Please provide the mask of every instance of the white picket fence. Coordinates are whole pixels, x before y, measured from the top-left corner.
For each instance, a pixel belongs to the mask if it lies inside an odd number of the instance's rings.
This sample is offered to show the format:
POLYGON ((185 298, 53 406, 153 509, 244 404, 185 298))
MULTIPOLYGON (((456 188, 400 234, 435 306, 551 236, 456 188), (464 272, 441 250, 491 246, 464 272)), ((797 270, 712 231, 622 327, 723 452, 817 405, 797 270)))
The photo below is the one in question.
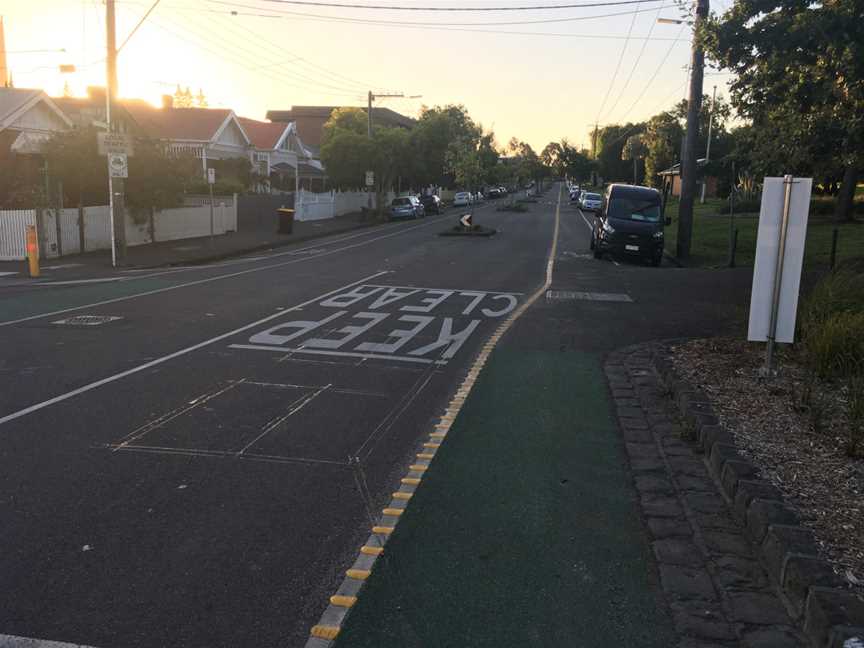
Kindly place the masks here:
MULTIPOLYGON (((54 210, 44 210, 43 215, 43 230, 40 234, 48 258, 88 251, 107 249, 111 248, 109 206, 90 206, 83 208, 84 251, 80 245, 79 213, 77 208, 59 210, 60 246, 58 240, 57 214, 54 210)), ((134 246, 163 241, 179 240, 210 235, 210 205, 200 205, 161 210, 154 213, 151 223, 149 218, 144 218, 142 222, 135 222, 127 211, 125 225, 127 245, 134 246)), ((0 211, 0 260, 22 260, 26 258, 26 226, 36 224, 36 210, 0 211)), ((237 230, 237 200, 219 198, 215 201, 214 214, 214 234, 237 230)))
MULTIPOLYGON (((358 211, 369 206, 369 194, 365 192, 339 192, 333 191, 322 193, 315 193, 307 191, 301 189, 297 194, 295 219, 299 221, 310 221, 327 219, 358 211)), ((375 198, 373 194, 372 200, 374 205, 375 198)))

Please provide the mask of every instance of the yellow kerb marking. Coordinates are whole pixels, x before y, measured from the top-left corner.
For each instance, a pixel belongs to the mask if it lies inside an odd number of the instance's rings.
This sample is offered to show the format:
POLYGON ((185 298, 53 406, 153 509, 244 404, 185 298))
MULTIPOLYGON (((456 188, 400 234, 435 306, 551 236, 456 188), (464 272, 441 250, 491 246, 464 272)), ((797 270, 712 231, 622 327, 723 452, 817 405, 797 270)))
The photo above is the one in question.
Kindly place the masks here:
POLYGON ((410 493, 397 491, 392 494, 393 499, 406 500, 410 500, 412 496, 412 494, 410 493))
POLYGON ((441 444, 439 443, 428 442, 423 444, 424 447, 429 448, 435 448, 435 449, 439 448, 441 444))
POLYGON ((396 508, 385 508, 382 513, 386 516, 395 516, 397 517, 402 515, 404 509, 396 508))
POLYGON ((372 533, 388 535, 394 531, 394 527, 378 526, 374 526, 372 529, 372 533))
POLYGON ((383 552, 383 547, 377 547, 363 546, 360 550, 362 554, 369 555, 380 556, 383 552))
POLYGON ((415 456, 420 459, 429 460, 433 459, 435 455, 431 453, 419 453, 415 456))
POLYGON ((372 572, 369 570, 350 569, 346 571, 346 575, 351 578, 359 580, 366 580, 372 572))
POLYGON ((428 466, 424 465, 417 464, 413 464, 408 468, 412 471, 421 472, 428 470, 428 466))
POLYGON ((430 437, 437 438, 444 438, 446 435, 446 433, 440 432, 430 433, 430 437))
POLYGON ((401 479, 401 483, 409 485, 419 485, 419 484, 421 480, 418 478, 407 478, 407 477, 401 479))
POLYGON ((325 626, 315 625, 311 630, 310 634, 314 637, 331 640, 336 638, 339 633, 340 628, 336 626, 325 626))
POLYGON ((330 597, 330 601, 332 605, 340 607, 344 607, 349 608, 353 606, 357 601, 357 597, 351 596, 334 595, 330 597))

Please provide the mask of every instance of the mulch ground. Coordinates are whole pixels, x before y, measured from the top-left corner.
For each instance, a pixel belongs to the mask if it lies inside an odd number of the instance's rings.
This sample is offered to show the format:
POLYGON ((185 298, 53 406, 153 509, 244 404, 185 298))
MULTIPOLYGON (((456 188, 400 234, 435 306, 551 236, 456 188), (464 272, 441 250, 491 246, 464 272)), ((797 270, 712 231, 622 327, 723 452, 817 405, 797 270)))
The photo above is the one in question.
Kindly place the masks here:
POLYGON ((805 372, 788 348, 781 353, 779 376, 768 381, 759 376, 759 369, 764 361, 764 345, 726 338, 690 341, 673 347, 676 368, 680 375, 707 394, 720 420, 732 433, 740 450, 759 468, 762 476, 781 490, 788 504, 797 510, 804 524, 814 532, 824 556, 860 595, 864 596, 864 459, 850 457, 845 450, 848 436, 847 393, 845 386, 823 382, 816 382, 818 408, 803 408, 800 403, 805 384, 805 372))

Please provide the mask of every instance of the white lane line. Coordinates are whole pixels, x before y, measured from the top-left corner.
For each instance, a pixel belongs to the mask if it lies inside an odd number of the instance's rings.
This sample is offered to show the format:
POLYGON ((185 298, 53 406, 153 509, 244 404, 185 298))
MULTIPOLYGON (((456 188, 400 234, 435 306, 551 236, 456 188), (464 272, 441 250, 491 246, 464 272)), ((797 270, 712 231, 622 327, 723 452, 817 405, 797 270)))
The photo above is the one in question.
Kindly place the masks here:
POLYGON ((9 422, 68 399, 166 362, 240 333, 310 304, 388 273, 388 271, 381 271, 308 300, 288 309, 282 310, 243 326, 191 346, 161 357, 133 368, 93 382, 58 396, 30 406, 0 418, 0 425, 9 422))
MULTIPOLYGON (((316 259, 372 243, 408 232, 421 227, 426 227, 448 217, 443 217, 432 221, 410 227, 403 227, 398 231, 314 255, 305 256, 278 263, 251 268, 244 270, 206 278, 129 295, 29 316, 13 320, 0 321, 0 327, 7 326, 64 313, 120 302, 192 286, 199 285, 261 271, 272 269, 316 259)), ((134 278, 139 279, 162 275, 142 275, 134 278)))
POLYGON ((33 285, 41 287, 49 287, 66 285, 90 284, 123 281, 127 281, 128 277, 108 277, 104 278, 98 278, 60 281, 40 282, 33 285))
POLYGON ((0 634, 0 647, 5 648, 93 648, 80 644, 75 644, 46 640, 8 635, 0 634))
MULTIPOLYGON (((16 272, 9 272, 3 271, 5 272, 0 272, 0 277, 5 276, 10 276, 17 275, 20 273, 16 272)), ((3 636, 1 635, 0 635, 1 638, 3 636)))

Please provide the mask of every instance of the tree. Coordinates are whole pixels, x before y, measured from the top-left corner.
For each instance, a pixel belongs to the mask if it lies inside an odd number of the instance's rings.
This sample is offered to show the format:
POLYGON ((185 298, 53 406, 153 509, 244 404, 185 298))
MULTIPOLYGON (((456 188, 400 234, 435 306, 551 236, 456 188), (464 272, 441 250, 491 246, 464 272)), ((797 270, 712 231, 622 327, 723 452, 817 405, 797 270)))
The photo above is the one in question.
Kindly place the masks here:
POLYGON ((749 0, 736 3, 731 10, 707 22, 705 32, 707 50, 713 59, 736 75, 731 85, 733 106, 757 129, 753 139, 764 153, 772 141, 782 152, 772 173, 810 174, 824 183, 834 182, 842 176, 842 191, 836 206, 835 215, 840 220, 852 219, 851 206, 858 174, 864 165, 864 63, 864 27, 860 0, 834 0, 822 3, 810 3, 793 0, 749 0))
POLYGON ((107 186, 107 163, 105 157, 99 155, 97 145, 97 129, 91 126, 57 133, 46 142, 43 152, 48 167, 49 179, 62 182, 65 205, 102 205, 108 203, 107 186))
POLYGON ((672 166, 679 157, 680 149, 683 136, 683 129, 678 118, 670 112, 663 112, 652 117, 647 123, 645 132, 641 138, 645 158, 645 182, 650 186, 656 187, 660 185, 660 172, 672 166))
POLYGON ((176 108, 189 108, 193 107, 193 97, 189 87, 184 90, 178 84, 173 97, 173 106, 176 108))
POLYGON ((633 135, 628 137, 622 150, 622 160, 631 160, 633 163, 633 185, 638 184, 638 172, 639 160, 645 159, 646 148, 643 143, 641 135, 633 135))
POLYGON ((368 117, 363 109, 351 107, 339 108, 332 111, 328 121, 324 124, 322 136, 322 146, 339 131, 348 131, 352 133, 366 137, 368 136, 368 117))
POLYGON ((468 143, 476 147, 482 135, 482 130, 472 119, 463 105, 448 105, 430 108, 424 107, 416 124, 411 133, 411 141, 416 161, 415 178, 422 186, 431 184, 446 186, 453 185, 454 179, 450 173, 452 169, 447 157, 452 155, 450 145, 455 142, 468 143))
POLYGON ((194 103, 196 107, 203 108, 208 108, 209 104, 201 88, 200 87, 198 93, 195 97, 195 101, 194 103))
MULTIPOLYGON (((136 138, 134 155, 129 158, 129 178, 125 181, 126 205, 133 209, 162 209, 176 206, 182 203, 183 194, 202 182, 200 161, 191 154, 172 155, 167 153, 160 142, 147 138, 136 138)), ((102 166, 105 167, 104 158, 100 158, 102 166)))
POLYGON ((622 159, 623 146, 629 136, 642 133, 646 126, 642 123, 636 124, 628 123, 624 125, 616 124, 608 125, 600 129, 596 135, 597 145, 596 149, 597 171, 605 180, 614 181, 628 180, 632 173, 632 165, 622 159))

